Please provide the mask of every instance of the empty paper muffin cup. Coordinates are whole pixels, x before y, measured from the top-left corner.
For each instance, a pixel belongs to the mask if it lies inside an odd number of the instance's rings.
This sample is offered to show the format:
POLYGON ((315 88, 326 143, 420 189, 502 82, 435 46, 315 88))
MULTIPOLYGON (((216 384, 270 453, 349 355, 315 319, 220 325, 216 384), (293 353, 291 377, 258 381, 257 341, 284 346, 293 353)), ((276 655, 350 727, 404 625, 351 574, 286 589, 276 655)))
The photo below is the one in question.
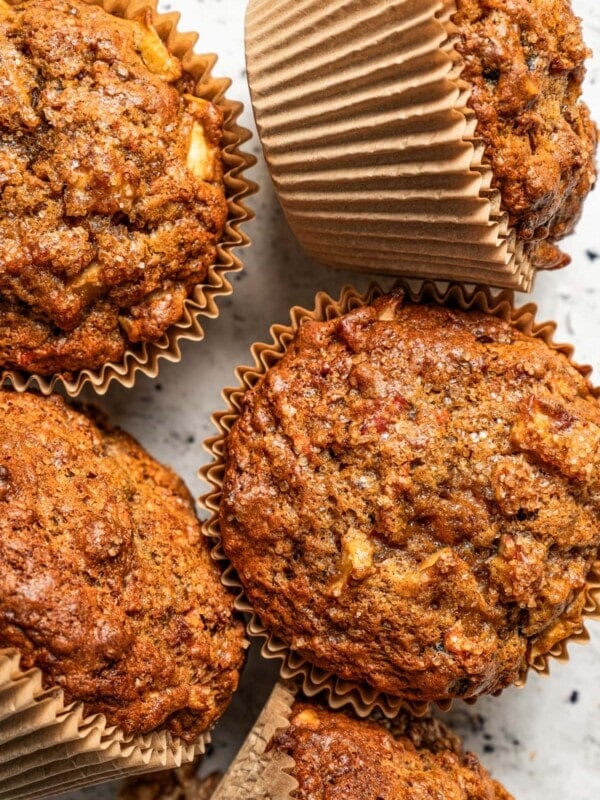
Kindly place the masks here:
MULTIPOLYGON (((327 266, 367 272, 478 283, 524 290, 530 290, 536 268, 562 266, 569 260, 552 245, 535 241, 549 235, 547 228, 524 232, 521 223, 509 217, 505 201, 508 196, 491 161, 502 142, 485 144, 479 118, 494 116, 495 94, 478 116, 470 106, 473 85, 463 77, 466 60, 457 50, 457 29, 452 21, 458 5, 454 0, 336 0, 325 5, 317 0, 250 0, 246 23, 246 49, 249 81, 258 129, 274 185, 292 230, 310 256, 327 266)), ((496 94, 512 90, 510 118, 531 116, 532 95, 544 104, 545 81, 551 81, 558 59, 552 59, 552 47, 561 48, 561 32, 556 33, 557 44, 543 44, 543 11, 538 11, 533 31, 523 28, 523 44, 511 41, 505 31, 522 23, 502 20, 507 42, 489 44, 482 60, 504 47, 519 48, 513 59, 502 50, 502 67, 485 67, 483 89, 478 82, 475 109, 487 87, 505 81, 496 94), (533 53, 547 45, 550 55, 533 53), (515 76, 501 73, 513 68, 515 76)), ((580 138, 575 144, 567 113, 558 121, 556 130, 573 144, 573 166, 561 171, 562 188, 545 189, 531 204, 532 212, 555 191, 564 194, 565 215, 556 219, 556 239, 569 232, 579 212, 579 203, 594 182, 595 130, 584 105, 574 104, 580 121, 572 125, 580 138), (579 170, 580 184, 571 193, 574 170, 579 170)), ((570 99, 587 54, 575 18, 564 13, 564 24, 569 27, 569 42, 578 41, 569 57, 578 64, 572 73, 565 72, 565 89, 570 99)), ((516 157, 511 186, 535 183, 531 170, 546 180, 556 136, 547 137, 548 161, 531 168, 516 157)), ((488 29, 476 32, 480 42, 489 40, 488 29)), ((506 113, 507 96, 497 99, 506 113)), ((511 9, 496 10, 497 14, 511 16, 511 9)), ((538 122, 547 111, 536 109, 538 122)))
POLYGON ((194 743, 188 744, 166 732, 158 732, 141 736, 126 736, 117 728, 108 725, 103 715, 84 716, 82 703, 65 706, 62 691, 58 688, 43 690, 42 675, 38 669, 20 670, 18 651, 0 649, 0 800, 30 800, 116 779, 126 774, 178 767, 193 760, 197 754, 203 753, 210 738, 208 733, 202 734, 194 743))
MULTIPOLYGON (((367 716, 378 706, 387 717, 394 717, 403 705, 407 705, 415 715, 426 713, 431 698, 419 700, 417 694, 385 693, 361 681, 340 678, 329 670, 311 663, 310 659, 273 634, 263 623, 247 598, 242 583, 222 548, 219 515, 223 494, 226 440, 244 407, 244 395, 257 386, 269 369, 280 361, 301 327, 305 322, 332 320, 371 303, 384 293, 375 284, 364 295, 347 286, 337 301, 321 291, 317 296, 314 310, 296 307, 291 310, 291 324, 272 326, 270 343, 258 343, 252 346, 253 365, 236 369, 239 385, 224 391, 227 409, 214 415, 213 420, 220 433, 206 442, 206 448, 212 455, 212 462, 200 472, 212 489, 201 500, 211 516, 204 524, 205 534, 215 542, 214 556, 224 562, 223 582, 238 592, 237 608, 250 615, 248 630, 250 637, 264 637, 263 656, 282 660, 280 675, 285 679, 300 678, 304 693, 310 697, 324 691, 332 708, 339 708, 349 703, 360 716, 367 716)), ((554 323, 535 323, 536 308, 532 303, 519 308, 514 307, 512 293, 505 291, 495 296, 487 289, 479 288, 469 291, 460 285, 451 285, 443 291, 430 282, 415 289, 402 281, 402 287, 408 302, 451 307, 461 310, 476 310, 500 319, 527 336, 542 340, 552 349, 572 360, 572 347, 553 343, 554 323)), ((554 629, 550 640, 529 641, 514 683, 522 686, 530 669, 543 674, 549 673, 551 656, 560 661, 568 660, 567 646, 570 641, 585 642, 589 638, 584 626, 585 619, 600 618, 600 560, 596 562, 585 580, 585 588, 579 596, 582 606, 581 615, 575 623, 568 621, 566 627, 554 629)), ((452 701, 446 696, 435 700, 441 708, 447 709, 452 701)), ((479 692, 460 691, 457 695, 471 700, 479 692)), ((584 376, 590 375, 590 368, 579 367, 571 361, 571 365, 584 376)), ((294 612, 302 619, 305 609, 301 607, 294 612)), ((360 542, 355 540, 360 553, 360 542)))
MULTIPOLYGON (((194 33, 180 33, 177 29, 179 14, 175 12, 160 14, 156 12, 157 0, 86 0, 92 5, 100 6, 111 15, 128 19, 139 18, 145 12, 151 12, 151 27, 147 46, 152 50, 154 29, 171 54, 179 59, 185 72, 195 80, 194 96, 211 102, 223 114, 221 153, 223 165, 223 183, 226 197, 227 215, 223 236, 217 247, 217 260, 210 265, 203 281, 195 286, 190 297, 184 301, 182 317, 155 341, 128 344, 123 357, 118 363, 110 361, 97 368, 44 374, 0 366, 0 385, 10 385, 18 391, 34 388, 47 395, 60 386, 71 396, 77 396, 88 384, 100 395, 104 394, 113 380, 130 389, 139 373, 152 377, 157 376, 161 359, 177 362, 181 359, 180 340, 198 341, 204 338, 203 320, 216 318, 219 313, 217 299, 232 293, 229 276, 241 270, 243 265, 234 250, 249 244, 249 239, 241 230, 242 224, 253 217, 244 200, 257 188, 243 173, 256 162, 254 158, 240 149, 251 136, 250 132, 236 124, 243 107, 239 102, 229 100, 224 94, 232 81, 225 78, 214 78, 211 73, 217 59, 216 55, 195 53, 193 49, 198 36, 194 33)), ((200 148, 197 155, 203 156, 200 148)))

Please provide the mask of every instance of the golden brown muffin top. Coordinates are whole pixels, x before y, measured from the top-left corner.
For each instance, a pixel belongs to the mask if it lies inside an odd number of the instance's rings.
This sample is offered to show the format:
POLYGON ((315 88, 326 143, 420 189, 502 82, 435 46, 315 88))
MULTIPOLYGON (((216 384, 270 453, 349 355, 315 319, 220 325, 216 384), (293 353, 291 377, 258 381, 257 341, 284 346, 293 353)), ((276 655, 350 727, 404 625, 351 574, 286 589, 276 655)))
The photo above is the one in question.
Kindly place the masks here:
POLYGON ((213 265, 227 214, 220 153, 223 117, 211 103, 193 96, 194 80, 167 50, 152 25, 150 10, 129 22, 79 0, 24 0, 11 7, 0 1, 0 333, 0 366, 44 374, 98 367, 107 362, 120 362, 126 350, 157 339, 182 316, 184 301, 213 265))
POLYGON ((283 357, 245 397, 242 411, 228 438, 220 520, 224 546, 259 617, 270 630, 313 663, 346 679, 363 681, 384 692, 421 701, 496 692, 516 680, 533 646, 541 654, 581 627, 586 580, 600 544, 600 408, 588 382, 563 355, 492 315, 407 302, 399 291, 330 321, 305 321, 283 357))
POLYGON ((477 134, 484 140, 486 160, 492 166, 495 182, 501 193, 502 203, 519 237, 529 242, 528 250, 535 265, 544 268, 562 266, 570 260, 556 245, 556 241, 571 232, 580 215, 582 203, 595 181, 596 130, 586 105, 580 101, 585 59, 590 54, 582 39, 580 20, 574 15, 568 0, 456 0, 457 11, 453 19, 460 32, 456 46, 465 61, 462 77, 474 87, 469 102, 478 117, 477 134))
POLYGON ((243 625, 233 615, 233 599, 222 586, 201 531, 192 500, 182 481, 169 469, 157 463, 130 436, 67 406, 62 399, 0 391, 0 647, 17 647, 23 668, 38 667, 42 670, 46 687, 58 685, 64 690, 66 702, 83 701, 87 713, 104 713, 110 724, 119 725, 128 733, 144 733, 163 727, 189 741, 210 727, 223 712, 237 686, 242 660, 243 625))
POLYGON ((300 785, 293 795, 298 800, 345 800, 353 798, 364 800, 513 800, 510 794, 485 771, 475 755, 463 752, 459 739, 434 718, 414 719, 403 715, 392 723, 359 720, 349 714, 327 710, 314 703, 297 702, 293 705, 289 728, 276 734, 269 746, 270 750, 288 755, 296 762, 290 772, 300 785))

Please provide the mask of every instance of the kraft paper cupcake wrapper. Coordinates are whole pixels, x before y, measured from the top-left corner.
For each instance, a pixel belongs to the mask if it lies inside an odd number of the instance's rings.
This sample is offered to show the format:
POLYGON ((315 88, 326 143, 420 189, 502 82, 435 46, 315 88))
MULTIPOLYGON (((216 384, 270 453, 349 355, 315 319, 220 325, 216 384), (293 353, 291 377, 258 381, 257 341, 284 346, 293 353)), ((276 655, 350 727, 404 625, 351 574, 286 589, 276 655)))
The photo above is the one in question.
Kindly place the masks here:
MULTIPOLYGON (((309 698, 324 692, 330 706, 336 710, 350 704, 359 716, 366 717, 377 707, 388 718, 394 718, 404 706, 416 716, 423 716, 431 705, 427 702, 409 701, 380 692, 364 684, 342 679, 312 664, 271 633, 261 622, 245 595, 242 584, 222 548, 218 517, 225 468, 224 457, 224 442, 241 411, 245 393, 256 385, 269 368, 280 361, 298 329, 305 320, 330 320, 371 302, 385 292, 375 283, 365 293, 361 294, 351 286, 346 286, 337 300, 322 292, 317 293, 313 310, 297 306, 290 310, 291 325, 276 324, 270 328, 271 342, 255 343, 251 349, 254 365, 237 367, 238 386, 224 390, 223 395, 227 409, 213 415, 212 419, 219 433, 205 442, 205 448, 212 456, 212 462, 200 470, 200 475, 212 489, 199 500, 210 515, 203 525, 203 533, 214 543, 213 557, 222 564, 221 571, 223 584, 237 593, 236 608, 250 616, 247 626, 249 637, 264 639, 262 653, 264 658, 281 660, 280 675, 285 680, 300 680, 304 694, 309 698)), ((576 364, 572 359, 574 350, 571 345, 554 343, 553 338, 557 325, 553 322, 536 323, 537 306, 532 303, 516 308, 512 291, 505 290, 494 295, 488 287, 476 287, 470 290, 459 284, 446 284, 445 288, 432 282, 407 281, 400 279, 395 285, 404 289, 411 302, 432 302, 441 305, 451 304, 464 310, 475 309, 492 314, 510 323, 523 333, 542 339, 555 350, 564 354, 582 375, 589 377, 592 368, 576 364)), ((540 653, 531 645, 526 664, 521 672, 517 685, 524 686, 530 668, 541 674, 549 674, 551 658, 564 662, 568 660, 568 642, 586 643, 590 638, 583 624, 582 628, 556 644, 547 653, 540 653)), ((600 559, 588 575, 583 619, 600 619, 600 559)), ((453 703, 449 701, 436 703, 443 711, 448 710, 453 703)), ((595 389, 595 394, 600 398, 600 389, 595 389)))
POLYGON ((467 104, 471 88, 461 77, 463 62, 455 48, 456 30, 450 19, 457 8, 454 0, 340 0, 324 4, 317 0, 250 0, 246 18, 246 55, 253 106, 264 152, 282 207, 297 238, 311 256, 327 266, 396 275, 485 283, 504 288, 530 290, 535 270, 501 206, 500 192, 492 188, 493 171, 484 158, 484 142, 476 136, 477 119, 467 104))
POLYGON ((129 389, 133 386, 139 373, 153 378, 158 375, 161 359, 178 363, 181 359, 180 342, 186 340, 199 341, 204 338, 203 320, 219 317, 217 298, 231 295, 233 289, 228 276, 243 270, 243 263, 233 250, 250 245, 250 239, 241 229, 242 224, 255 216, 245 204, 246 198, 258 190, 256 184, 245 177, 244 172, 256 163, 256 158, 242 151, 241 146, 252 137, 251 132, 238 125, 237 121, 243 109, 242 104, 224 96, 232 81, 226 78, 214 78, 211 73, 218 57, 213 54, 197 54, 192 51, 199 36, 195 33, 179 33, 176 28, 180 15, 176 12, 158 14, 156 8, 158 0, 85 0, 91 4, 100 6, 115 16, 133 18, 144 9, 150 8, 153 13, 153 24, 169 51, 182 61, 184 69, 197 79, 196 95, 211 101, 223 112, 224 120, 222 150, 228 217, 216 263, 211 266, 203 283, 199 284, 185 304, 183 318, 168 330, 159 341, 128 350, 120 363, 108 363, 98 369, 46 376, 0 368, 0 387, 5 383, 18 391, 35 389, 47 395, 60 387, 74 398, 89 384, 99 396, 105 394, 113 380, 129 389))
POLYGON ((284 754, 266 753, 266 748, 276 732, 288 727, 292 706, 298 687, 291 683, 278 682, 259 717, 235 759, 212 796, 211 800, 285 800, 292 797, 292 793, 298 786, 298 782, 288 773, 294 766, 294 759, 284 754))
POLYGON ((21 670, 19 653, 12 649, 0 649, 0 800, 32 799, 137 773, 176 767, 189 762, 204 751, 211 735, 205 733, 192 743, 186 743, 164 731, 140 736, 127 736, 118 728, 108 725, 103 715, 85 716, 82 703, 65 706, 62 689, 56 687, 44 690, 42 684, 42 674, 39 669, 21 670))

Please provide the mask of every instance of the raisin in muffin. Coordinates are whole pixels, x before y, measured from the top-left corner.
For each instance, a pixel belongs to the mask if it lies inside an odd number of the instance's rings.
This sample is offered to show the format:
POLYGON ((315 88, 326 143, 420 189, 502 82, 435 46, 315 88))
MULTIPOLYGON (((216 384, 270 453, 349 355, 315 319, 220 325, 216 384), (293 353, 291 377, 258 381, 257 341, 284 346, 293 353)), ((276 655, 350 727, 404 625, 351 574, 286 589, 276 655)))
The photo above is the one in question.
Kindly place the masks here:
POLYGON ((223 545, 256 612, 269 630, 312 663, 343 678, 363 682, 398 697, 428 701, 495 693, 518 679, 532 659, 581 628, 587 578, 600 546, 600 406, 589 383, 564 355, 491 314, 409 302, 399 291, 330 321, 306 320, 283 356, 247 395, 226 443, 220 522, 223 545))
POLYGON ((213 104, 194 95, 195 80, 168 51, 152 25, 150 9, 128 22, 82 0, 26 0, 9 5, 0 1, 0 130, 0 366, 45 375, 121 362, 125 352, 157 340, 182 317, 185 300, 215 262, 227 215, 221 158, 222 114, 213 104))
POLYGON ((582 38, 580 21, 574 14, 567 0, 456 0, 457 13, 452 18, 458 30, 457 49, 464 59, 463 77, 473 88, 469 103, 477 116, 477 134, 484 141, 486 159, 492 166, 495 184, 500 190, 503 206, 519 237, 529 243, 526 248, 536 268, 561 267, 570 260, 556 245, 557 240, 571 232, 580 215, 582 204, 595 180, 596 128, 591 121, 588 108, 580 100, 585 60, 589 53, 582 38))
POLYGON ((40 667, 46 687, 61 686, 67 703, 82 701, 87 713, 100 713, 127 733, 146 733, 161 727, 189 741, 210 727, 222 713, 236 688, 243 659, 243 625, 233 615, 233 598, 222 586, 201 531, 192 500, 181 480, 170 470, 154 461, 130 436, 66 405, 62 399, 0 391, 0 648, 17 648, 23 668, 40 667))
POLYGON ((497 782, 491 779, 474 754, 463 752, 459 739, 434 718, 416 719, 402 715, 392 722, 358 719, 348 713, 329 711, 316 703, 296 702, 292 709, 289 728, 276 734, 268 746, 271 752, 290 756, 296 764, 289 772, 300 784, 292 796, 298 800, 345 800, 350 797, 365 800, 415 800, 439 798, 446 800, 512 800, 511 795, 497 782))

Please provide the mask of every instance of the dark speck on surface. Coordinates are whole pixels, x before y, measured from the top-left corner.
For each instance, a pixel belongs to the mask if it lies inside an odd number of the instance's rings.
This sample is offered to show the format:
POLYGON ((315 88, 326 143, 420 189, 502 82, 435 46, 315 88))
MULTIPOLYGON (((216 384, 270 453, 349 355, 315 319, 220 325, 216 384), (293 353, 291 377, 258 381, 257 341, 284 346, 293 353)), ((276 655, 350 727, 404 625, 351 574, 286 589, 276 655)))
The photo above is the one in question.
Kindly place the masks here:
POLYGON ((597 252, 590 250, 586 250, 586 255, 589 260, 593 262, 600 258, 600 254, 597 252))
POLYGON ((195 441, 195 436, 192 434, 187 437, 186 442, 189 444, 193 444, 195 441))
POLYGON ((480 714, 469 715, 469 720, 471 729, 473 733, 480 733, 484 730, 486 723, 486 718, 480 714))
POLYGON ((487 743, 489 744, 485 744, 483 749, 485 753, 491 753, 495 752, 495 748, 494 745, 487 743))
POLYGON ((579 693, 577 690, 573 690, 569 698, 569 703, 573 704, 577 704, 579 700, 579 693))
POLYGON ((519 747, 521 743, 519 739, 518 738, 514 738, 512 741, 513 746, 518 747, 519 747))
POLYGON ((162 384, 158 383, 156 384, 155 385, 155 391, 159 392, 162 391, 163 387, 162 384))

